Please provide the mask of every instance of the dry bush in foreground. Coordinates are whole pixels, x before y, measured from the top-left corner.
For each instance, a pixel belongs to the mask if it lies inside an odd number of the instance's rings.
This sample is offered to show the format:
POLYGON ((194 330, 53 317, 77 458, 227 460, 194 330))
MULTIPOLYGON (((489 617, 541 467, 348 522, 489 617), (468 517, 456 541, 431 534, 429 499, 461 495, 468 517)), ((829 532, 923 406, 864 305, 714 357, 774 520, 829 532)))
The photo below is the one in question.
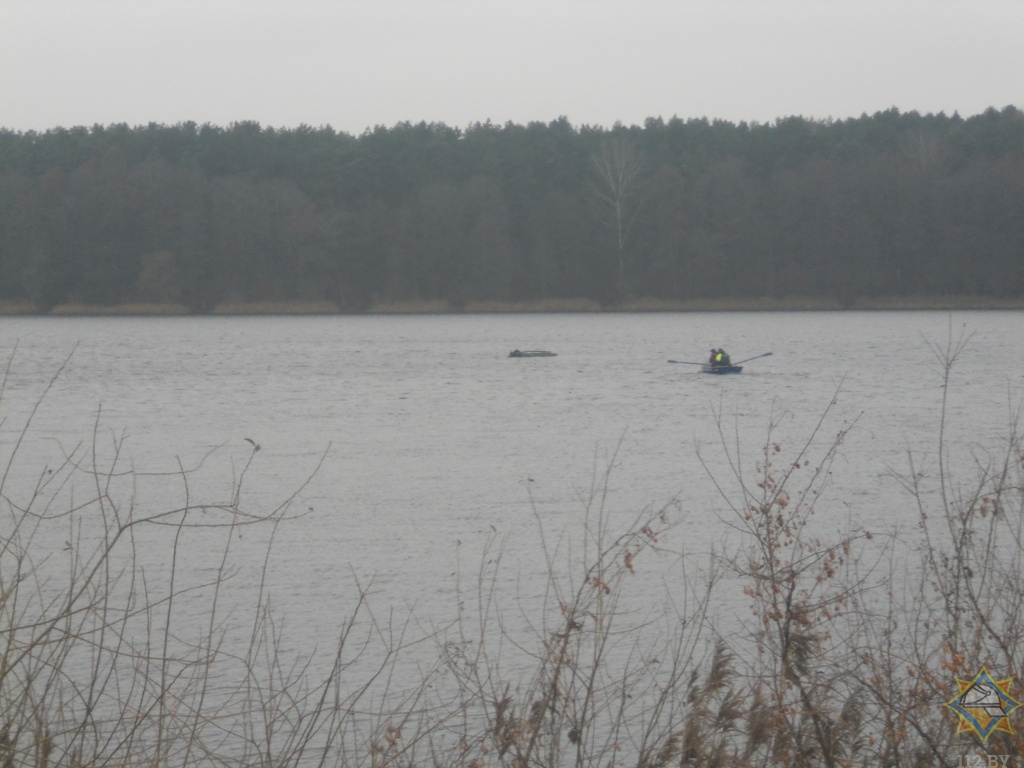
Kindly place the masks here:
POLYGON ((163 477, 141 473, 126 465, 122 438, 104 438, 98 426, 90 445, 60 452, 57 465, 44 467, 33 488, 15 488, 16 464, 46 392, 18 430, 4 432, 0 501, 0 766, 352 765, 376 764, 369 756, 380 732, 386 732, 393 713, 375 710, 370 697, 388 691, 388 673, 406 641, 406 628, 390 620, 378 621, 368 605, 367 589, 354 584, 348 615, 339 621, 333 654, 312 673, 312 660, 292 654, 268 598, 265 581, 276 529, 290 517, 294 493, 272 509, 254 509, 242 499, 258 444, 249 446, 220 496, 197 498, 193 488, 199 468, 183 468, 163 477), (263 536, 263 565, 234 556, 243 530, 263 536), (181 499, 180 504, 152 511, 139 502, 148 486, 181 499))

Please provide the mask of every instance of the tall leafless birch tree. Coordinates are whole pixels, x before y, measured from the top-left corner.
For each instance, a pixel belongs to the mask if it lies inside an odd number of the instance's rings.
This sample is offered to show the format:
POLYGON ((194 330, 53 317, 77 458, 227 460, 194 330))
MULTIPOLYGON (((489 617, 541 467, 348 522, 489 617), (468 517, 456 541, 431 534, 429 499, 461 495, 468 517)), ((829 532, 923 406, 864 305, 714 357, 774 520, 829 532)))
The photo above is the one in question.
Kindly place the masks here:
POLYGON ((596 196, 601 209, 614 231, 617 262, 617 278, 619 290, 624 289, 628 239, 637 216, 649 196, 643 177, 644 167, 641 155, 625 136, 619 135, 602 142, 599 152, 592 157, 600 181, 595 186, 596 196))

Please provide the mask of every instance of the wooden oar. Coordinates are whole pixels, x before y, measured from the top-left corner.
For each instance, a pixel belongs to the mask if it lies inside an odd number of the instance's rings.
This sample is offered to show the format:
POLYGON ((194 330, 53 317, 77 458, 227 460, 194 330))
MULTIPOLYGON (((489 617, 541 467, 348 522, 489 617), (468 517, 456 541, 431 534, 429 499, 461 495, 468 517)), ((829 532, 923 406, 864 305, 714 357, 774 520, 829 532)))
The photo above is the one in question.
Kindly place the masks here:
POLYGON ((705 363, 692 362, 686 361, 680 361, 671 359, 666 362, 671 363, 679 364, 700 365, 705 365, 705 363))
POLYGON ((764 357, 770 356, 774 353, 770 352, 767 352, 747 359, 736 362, 732 362, 731 365, 735 366, 747 362, 751 360, 758 359, 764 357))

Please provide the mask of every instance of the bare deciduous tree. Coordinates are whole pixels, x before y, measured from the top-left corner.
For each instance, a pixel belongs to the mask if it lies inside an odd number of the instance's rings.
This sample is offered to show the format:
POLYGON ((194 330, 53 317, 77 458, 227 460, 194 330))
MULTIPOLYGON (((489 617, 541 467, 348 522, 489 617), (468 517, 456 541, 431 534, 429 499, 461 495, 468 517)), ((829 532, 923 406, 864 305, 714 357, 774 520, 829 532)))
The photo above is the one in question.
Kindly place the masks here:
POLYGON ((618 135, 603 141, 599 152, 592 157, 598 176, 598 182, 595 186, 596 198, 613 231, 617 264, 617 278, 620 291, 624 290, 629 236, 639 212, 647 201, 649 192, 644 180, 644 164, 640 153, 624 135, 618 135))

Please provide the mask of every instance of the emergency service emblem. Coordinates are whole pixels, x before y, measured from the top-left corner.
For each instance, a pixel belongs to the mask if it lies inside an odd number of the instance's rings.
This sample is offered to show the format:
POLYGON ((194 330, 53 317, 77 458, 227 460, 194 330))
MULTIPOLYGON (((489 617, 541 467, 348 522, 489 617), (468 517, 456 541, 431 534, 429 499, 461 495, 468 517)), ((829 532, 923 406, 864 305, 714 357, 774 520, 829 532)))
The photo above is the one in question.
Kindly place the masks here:
POLYGON ((977 736, 983 745, 994 731, 1002 731, 1013 734, 1009 719, 1009 715, 1021 706, 1021 702, 1010 695, 1010 687, 1013 681, 1012 677, 996 681, 990 676, 984 666, 981 670, 971 681, 956 680, 960 692, 944 705, 958 715, 959 721, 956 734, 971 732, 977 736))

